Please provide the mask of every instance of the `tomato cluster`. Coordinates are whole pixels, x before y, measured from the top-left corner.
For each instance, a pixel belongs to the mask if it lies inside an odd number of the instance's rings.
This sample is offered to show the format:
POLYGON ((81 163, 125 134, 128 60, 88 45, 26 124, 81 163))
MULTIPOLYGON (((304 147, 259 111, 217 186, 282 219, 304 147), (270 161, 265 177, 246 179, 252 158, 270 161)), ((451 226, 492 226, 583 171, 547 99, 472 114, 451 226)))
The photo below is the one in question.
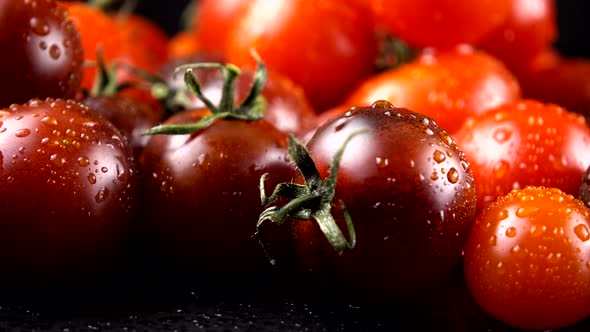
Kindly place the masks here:
POLYGON ((114 259, 141 237, 143 260, 196 280, 247 287, 249 282, 279 271, 293 283, 301 279, 352 302, 421 302, 438 288, 459 280, 485 314, 511 326, 527 329, 553 329, 573 325, 590 316, 590 129, 588 122, 590 60, 563 58, 552 46, 556 38, 555 3, 550 0, 414 1, 396 0, 314 1, 308 0, 196 1, 193 22, 176 35, 168 37, 157 24, 124 8, 119 11, 80 1, 6 0, 0 6, 0 35, 3 81, 0 100, 0 265, 4 267, 0 280, 27 286, 75 283, 112 268, 114 259), (157 265, 156 256, 168 263, 157 265))

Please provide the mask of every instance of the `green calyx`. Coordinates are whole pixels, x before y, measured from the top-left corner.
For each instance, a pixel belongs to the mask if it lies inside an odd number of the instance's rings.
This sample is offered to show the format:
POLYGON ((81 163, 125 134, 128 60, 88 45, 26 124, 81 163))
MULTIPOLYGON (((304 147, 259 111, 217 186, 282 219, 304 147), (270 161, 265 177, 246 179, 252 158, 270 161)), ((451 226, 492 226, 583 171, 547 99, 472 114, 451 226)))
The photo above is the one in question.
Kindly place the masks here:
POLYGON ((330 174, 326 179, 322 179, 306 147, 293 136, 289 135, 289 155, 304 178, 306 184, 284 183, 278 184, 271 195, 267 197, 263 186, 269 174, 265 174, 261 177, 259 186, 262 203, 266 206, 274 204, 281 198, 285 198, 289 200, 284 206, 270 206, 261 213, 257 225, 257 232, 260 242, 271 261, 274 265, 274 259, 267 249, 261 227, 266 220, 276 223, 282 224, 289 218, 304 220, 314 219, 317 223, 329 242, 338 253, 355 248, 356 236, 353 223, 344 203, 339 201, 346 222, 349 239, 346 238, 336 222, 331 212, 332 204, 335 197, 337 175, 344 150, 348 144, 356 135, 367 132, 366 128, 354 132, 345 140, 343 144, 333 157, 330 169, 330 174))
POLYGON ((111 96, 116 94, 121 91, 134 86, 135 84, 130 82, 120 83, 118 81, 117 75, 118 63, 111 63, 108 67, 105 62, 102 51, 102 45, 97 45, 97 59, 95 65, 97 68, 97 74, 90 92, 89 93, 90 96, 111 96))
POLYGON ((252 53, 257 62, 257 67, 250 90, 247 96, 240 105, 236 106, 234 100, 236 85, 236 81, 241 72, 235 65, 229 64, 224 65, 217 63, 209 63, 189 64, 178 67, 175 72, 184 72, 184 81, 190 92, 196 95, 206 106, 211 111, 210 115, 203 117, 200 121, 190 124, 167 124, 154 127, 147 131, 146 134, 189 134, 209 126, 213 122, 218 119, 235 119, 245 121, 255 121, 263 118, 266 107, 266 103, 264 99, 261 95, 263 89, 268 75, 266 67, 257 54, 252 53), (221 99, 218 106, 217 106, 203 94, 201 87, 192 71, 201 68, 215 68, 220 70, 223 75, 223 83, 221 99))

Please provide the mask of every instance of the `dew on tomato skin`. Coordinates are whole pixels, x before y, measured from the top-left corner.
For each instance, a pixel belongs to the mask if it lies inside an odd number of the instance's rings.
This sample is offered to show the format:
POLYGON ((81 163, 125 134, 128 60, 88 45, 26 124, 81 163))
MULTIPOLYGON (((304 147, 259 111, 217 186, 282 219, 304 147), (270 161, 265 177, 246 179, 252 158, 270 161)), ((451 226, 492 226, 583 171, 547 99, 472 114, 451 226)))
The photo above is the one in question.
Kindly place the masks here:
POLYGON ((447 176, 447 180, 452 184, 456 184, 459 180, 459 173, 455 168, 451 167, 451 168, 448 172, 447 176))
POLYGON ((36 17, 32 17, 29 22, 32 32, 39 36, 44 36, 48 35, 50 31, 50 27, 44 19, 36 17))
POLYGON ((512 227, 508 227, 505 233, 505 234, 507 237, 512 238, 516 236, 517 235, 517 231, 516 228, 512 227))
POLYGON ((488 244, 491 246, 496 246, 497 242, 497 237, 494 235, 490 236, 490 237, 488 241, 488 244))
POLYGON ((23 138, 29 136, 31 132, 31 130, 27 128, 22 128, 24 129, 19 129, 15 131, 15 136, 21 138, 23 138))
POLYGON ((383 100, 377 100, 379 101, 375 101, 371 106, 373 108, 394 108, 393 103, 392 105, 389 101, 383 100))
POLYGON ((497 216, 497 220, 500 221, 504 220, 508 218, 509 214, 508 210, 504 209, 500 211, 497 216))
POLYGON ((510 140, 510 139, 512 135, 512 131, 506 128, 497 128, 499 129, 495 130, 492 136, 496 142, 501 144, 505 143, 510 140))
POLYGON ((386 158, 377 157, 375 160, 377 168, 382 169, 387 167, 388 165, 389 167, 389 160, 386 158))
POLYGON ((439 176, 437 172, 435 171, 431 174, 430 179, 434 181, 435 181, 439 179, 439 176))
POLYGON ((87 177, 89 183, 93 185, 96 184, 97 180, 97 179, 94 173, 89 173, 87 177))
POLYGON ((98 203, 104 202, 108 197, 110 193, 109 189, 106 187, 102 187, 97 193, 95 197, 95 201, 98 203))
POLYGON ((54 44, 50 46, 49 53, 49 54, 52 59, 57 60, 60 58, 61 54, 61 50, 58 45, 54 44))
POLYGON ((574 227, 574 232, 579 239, 583 242, 590 240, 590 232, 588 228, 585 224, 580 224, 574 227))
POLYGON ((446 159, 446 157, 444 153, 439 150, 435 150, 433 154, 433 158, 437 163, 441 163, 445 161, 446 159))
POLYGON ((108 168, 103 166, 102 168, 101 166, 101 172, 103 173, 107 173, 108 172, 108 168))
MULTIPOLYGON (((525 218, 529 217, 540 210, 539 209, 538 207, 521 207, 517 209, 515 215, 520 218, 525 218)), ((533 199, 528 198, 531 200, 535 199, 534 198, 533 196, 533 199)))

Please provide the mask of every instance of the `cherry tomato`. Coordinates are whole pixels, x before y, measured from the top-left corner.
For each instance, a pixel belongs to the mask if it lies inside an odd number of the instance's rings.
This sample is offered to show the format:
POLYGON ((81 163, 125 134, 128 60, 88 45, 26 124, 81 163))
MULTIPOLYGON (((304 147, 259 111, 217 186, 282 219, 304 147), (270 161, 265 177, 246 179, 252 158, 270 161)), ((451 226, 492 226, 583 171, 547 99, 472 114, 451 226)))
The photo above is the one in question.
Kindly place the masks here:
POLYGON ((590 130, 582 117, 552 104, 545 104, 532 100, 524 100, 505 105, 485 113, 470 118, 454 136, 458 145, 462 148, 471 164, 477 185, 478 209, 483 209, 486 205, 509 192, 514 188, 521 188, 530 185, 557 187, 569 194, 575 195, 581 183, 582 175, 590 164, 590 130))
POLYGON ((269 68, 286 76, 302 87, 316 110, 320 112, 338 104, 354 87, 358 82, 373 73, 377 55, 378 43, 367 9, 355 2, 302 0, 256 0, 247 2, 246 9, 242 9, 238 15, 233 17, 228 24, 228 34, 225 51, 225 56, 229 62, 242 67, 252 63, 250 52, 252 48, 258 52, 269 68))
POLYGON ((106 266, 123 248, 130 222, 136 212, 138 183, 136 165, 123 136, 112 124, 83 105, 70 100, 48 99, 44 100, 34 100, 22 105, 15 104, 0 111, 0 189, 2 216, 0 220, 0 261, 4 269, 2 278, 28 285, 44 285, 69 281, 77 283, 106 266))
POLYGON ((435 119, 440 126, 452 135, 469 115, 481 113, 487 110, 515 100, 520 97, 520 87, 514 75, 499 61, 486 53, 474 50, 466 45, 447 52, 434 52, 428 49, 415 60, 397 68, 388 70, 368 79, 356 88, 344 103, 348 105, 369 105, 379 99, 387 100, 398 107, 404 107, 435 119))
POLYGON ((475 218, 475 189, 471 171, 461 152, 451 137, 429 118, 405 109, 396 108, 383 100, 369 107, 352 108, 349 112, 326 123, 317 130, 307 145, 309 151, 322 178, 327 177, 334 154, 351 134, 360 130, 369 130, 354 137, 344 150, 337 175, 335 197, 335 218, 341 229, 346 229, 337 202, 342 201, 349 211, 356 234, 356 247, 339 254, 329 243, 317 223, 309 220, 293 221, 294 237, 303 270, 310 273, 312 278, 325 285, 335 285, 346 294, 362 293, 371 300, 385 297, 390 300, 392 296, 411 296, 430 289, 450 276, 450 272, 459 262, 464 241, 475 218))
POLYGON ((193 20, 193 30, 196 35, 197 41, 203 52, 211 54, 217 57, 223 57, 227 54, 226 45, 231 30, 228 28, 230 24, 241 16, 248 5, 248 1, 236 0, 199 0, 195 6, 193 20))
POLYGON ((169 59, 172 59, 185 57, 201 52, 201 47, 198 41, 195 33, 191 31, 180 31, 170 38, 168 42, 167 49, 167 55, 169 59))
POLYGON ((531 60, 531 63, 522 66, 517 70, 515 70, 521 84, 524 96, 546 102, 557 104, 571 111, 579 113, 590 119, 590 94, 588 94, 590 87, 590 60, 585 58, 569 58, 561 56, 555 50, 549 49, 531 60))
MULTIPOLYGON (((79 32, 84 50, 84 57, 87 62, 97 62, 97 49, 100 47, 104 62, 108 64, 119 62, 152 73, 156 73, 167 57, 167 37, 158 26, 148 20, 138 16, 122 16, 118 15, 112 16, 105 13, 100 9, 89 4, 77 2, 62 2, 67 8, 71 18, 79 32)), ((88 90, 92 89, 96 76, 97 66, 88 66, 84 71, 82 87, 88 90)), ((118 79, 122 82, 129 80, 128 71, 122 68, 118 73, 118 79)))
POLYGON ((590 258, 590 211, 578 200, 555 188, 529 187, 522 189, 515 189, 492 204, 479 216, 469 236, 464 252, 464 271, 466 280, 472 295, 482 308, 497 319, 516 327, 533 330, 549 330, 572 325, 590 315, 590 258))
POLYGON ((386 27, 394 35, 417 47, 451 48, 459 44, 474 44, 505 21, 509 13, 511 0, 481 0, 477 1, 465 0, 417 0, 413 1, 399 0, 371 0, 377 23, 386 27))
MULTIPOLYGON (((155 135, 151 137, 141 156, 141 169, 144 175, 144 218, 149 224, 148 231, 176 267, 204 278, 210 275, 215 275, 224 280, 235 278, 231 283, 243 285, 245 276, 271 270, 271 266, 255 236, 257 216, 263 211, 258 188, 259 180, 263 173, 272 173, 271 183, 290 180, 294 174, 293 169, 287 159, 287 145, 286 136, 264 120, 251 122, 219 119, 206 128, 192 134, 180 135, 155 135)), ((165 124, 194 123, 210 113, 207 109, 182 111, 168 119, 165 124)))
POLYGON ((557 37, 556 5, 554 0, 511 0, 510 5, 511 9, 506 22, 496 29, 478 44, 482 49, 497 57, 507 64, 512 68, 517 67, 532 57, 544 50, 551 47, 557 37))
POLYGON ((80 39, 78 32, 68 17, 67 12, 53 0, 27 1, 17 0, 3 1, 0 5, 0 12, 4 13, 0 19, 0 51, 3 55, 0 67, 2 74, 2 80, 0 98, 0 107, 6 107, 13 103, 23 103, 32 98, 58 97, 69 98, 74 97, 79 87, 82 74, 83 57, 80 39))

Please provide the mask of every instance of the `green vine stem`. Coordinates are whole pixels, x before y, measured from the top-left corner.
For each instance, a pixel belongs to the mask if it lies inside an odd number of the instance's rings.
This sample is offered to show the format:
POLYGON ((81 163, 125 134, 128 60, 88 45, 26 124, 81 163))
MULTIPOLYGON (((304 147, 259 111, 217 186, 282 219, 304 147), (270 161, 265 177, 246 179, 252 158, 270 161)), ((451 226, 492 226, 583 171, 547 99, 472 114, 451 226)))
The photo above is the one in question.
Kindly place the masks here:
POLYGON ((288 218, 304 220, 314 219, 329 242, 338 253, 355 248, 356 242, 356 235, 353 223, 344 203, 340 201, 347 228, 349 239, 345 237, 342 231, 338 226, 331 212, 333 201, 335 197, 337 176, 341 160, 346 147, 355 136, 367 132, 367 129, 360 129, 350 134, 332 158, 329 176, 323 181, 312 159, 307 148, 292 135, 289 136, 289 155, 304 178, 305 184, 285 183, 278 184, 271 195, 267 197, 263 186, 269 174, 264 174, 260 180, 259 188, 262 204, 268 207, 261 214, 256 226, 259 241, 273 265, 276 261, 268 249, 261 228, 264 222, 269 221, 282 225, 288 218), (290 199, 284 206, 268 206, 277 202, 281 198, 290 199))
POLYGON ((239 68, 232 64, 223 65, 218 63, 203 63, 182 65, 175 69, 175 73, 184 72, 184 81, 190 92, 196 95, 206 106, 211 112, 211 114, 192 124, 165 124, 154 127, 145 133, 149 135, 158 134, 186 134, 194 132, 204 128, 208 126, 217 119, 236 119, 246 121, 255 121, 263 118, 266 107, 266 103, 261 94, 267 79, 268 73, 266 67, 256 53, 251 52, 257 63, 257 66, 249 93, 239 106, 235 106, 235 90, 236 81, 241 72, 239 68), (221 100, 218 107, 203 94, 201 87, 193 71, 203 68, 212 68, 219 69, 223 75, 223 83, 221 100))

